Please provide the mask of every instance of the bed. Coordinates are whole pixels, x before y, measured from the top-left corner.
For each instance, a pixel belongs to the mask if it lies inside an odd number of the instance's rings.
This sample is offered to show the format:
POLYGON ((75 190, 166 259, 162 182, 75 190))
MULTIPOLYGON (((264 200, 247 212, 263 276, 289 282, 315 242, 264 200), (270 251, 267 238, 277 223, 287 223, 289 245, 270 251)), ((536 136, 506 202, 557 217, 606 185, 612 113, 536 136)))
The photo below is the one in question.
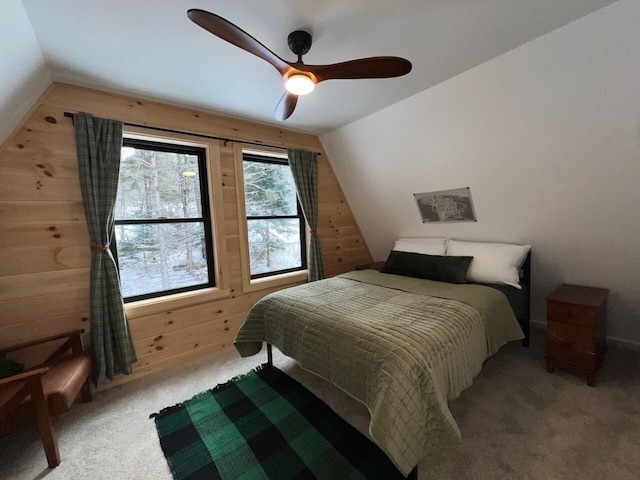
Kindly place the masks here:
MULTIPOLYGON (((448 408, 448 402, 457 398, 479 372, 485 360, 507 342, 526 338, 520 323, 525 320, 523 311, 519 320, 514 312, 519 302, 528 306, 528 291, 524 288, 512 288, 508 295, 500 291, 506 285, 444 282, 393 273, 393 267, 381 270, 365 270, 350 272, 332 278, 290 288, 267 295, 255 305, 237 334, 234 345, 243 357, 261 352, 263 342, 275 346, 307 370, 331 382, 368 407, 371 417, 369 431, 372 438, 404 475, 408 475, 425 455, 434 448, 459 443, 461 436, 460 431, 448 408)), ((429 258, 433 255, 412 253, 409 261, 414 269, 416 254, 429 258)), ((529 266, 528 256, 516 267, 529 266)), ((521 283, 528 285, 528 268, 521 283)), ((391 254, 384 267, 390 265, 391 254)))

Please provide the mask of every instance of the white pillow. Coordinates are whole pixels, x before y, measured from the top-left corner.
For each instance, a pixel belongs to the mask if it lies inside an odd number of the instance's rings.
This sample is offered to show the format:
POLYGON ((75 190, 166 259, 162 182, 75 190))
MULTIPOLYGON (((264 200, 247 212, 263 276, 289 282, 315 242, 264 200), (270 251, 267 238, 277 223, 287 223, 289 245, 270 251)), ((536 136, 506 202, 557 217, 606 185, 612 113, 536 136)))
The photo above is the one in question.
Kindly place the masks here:
POLYGON ((519 270, 531 248, 530 245, 519 245, 499 243, 486 243, 449 240, 446 255, 451 256, 472 256, 473 259, 467 272, 467 280, 478 283, 484 283, 505 284, 520 288, 519 279, 519 270))
POLYGON ((399 238, 395 243, 393 250, 397 251, 408 252, 431 255, 445 255, 446 249, 446 238, 442 237, 415 237, 413 238, 399 238))

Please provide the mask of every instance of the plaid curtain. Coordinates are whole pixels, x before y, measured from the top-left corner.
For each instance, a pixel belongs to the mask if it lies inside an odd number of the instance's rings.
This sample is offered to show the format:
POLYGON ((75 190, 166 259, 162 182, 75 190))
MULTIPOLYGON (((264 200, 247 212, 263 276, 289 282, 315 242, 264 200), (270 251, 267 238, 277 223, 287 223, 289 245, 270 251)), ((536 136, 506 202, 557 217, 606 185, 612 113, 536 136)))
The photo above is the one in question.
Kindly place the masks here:
POLYGON ((303 212, 306 221, 311 233, 310 248, 308 262, 308 277, 310 282, 316 281, 324 278, 324 272, 320 242, 317 230, 318 205, 317 196, 317 153, 302 150, 292 149, 287 149, 288 159, 296 186, 298 196, 303 212))
POLYGON ((116 373, 130 374, 136 357, 124 308, 118 271, 109 247, 113 232, 114 220, 114 211, 118 182, 123 126, 122 122, 97 118, 85 113, 78 113, 73 116, 75 127, 80 183, 92 250, 90 299, 91 343, 94 365, 92 380, 97 386, 107 378, 112 379, 116 373))

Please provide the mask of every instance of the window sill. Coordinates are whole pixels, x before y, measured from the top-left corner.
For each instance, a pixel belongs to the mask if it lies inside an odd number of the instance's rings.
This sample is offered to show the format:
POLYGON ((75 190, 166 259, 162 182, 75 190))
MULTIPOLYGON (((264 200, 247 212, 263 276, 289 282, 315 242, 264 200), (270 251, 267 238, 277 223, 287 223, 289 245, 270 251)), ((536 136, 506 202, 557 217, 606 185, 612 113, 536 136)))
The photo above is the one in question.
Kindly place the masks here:
POLYGON ((269 288, 290 284, 301 282, 306 282, 308 279, 308 269, 299 271, 251 280, 249 284, 243 284, 243 292, 247 293, 269 288))
POLYGON ((210 288, 181 293, 129 303, 124 305, 126 314, 129 319, 186 307, 230 297, 230 289, 210 288))

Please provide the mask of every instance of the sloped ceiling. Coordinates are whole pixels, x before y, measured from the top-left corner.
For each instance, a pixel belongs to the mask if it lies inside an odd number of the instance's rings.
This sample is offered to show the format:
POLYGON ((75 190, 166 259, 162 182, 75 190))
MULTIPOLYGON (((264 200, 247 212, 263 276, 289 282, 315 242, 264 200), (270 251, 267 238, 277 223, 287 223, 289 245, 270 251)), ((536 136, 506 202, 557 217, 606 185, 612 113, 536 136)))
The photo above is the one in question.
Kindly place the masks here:
MULTIPOLYGON (((50 74, 41 72, 43 57, 54 80, 139 96, 216 112, 316 134, 326 133, 415 94, 613 2, 609 0, 423 0, 384 1, 356 0, 320 0, 305 2, 290 0, 246 0, 239 2, 220 0, 194 0, 188 3, 177 0, 111 0, 107 2, 88 2, 84 0, 22 0, 28 21, 18 0, 4 0, 2 20, 10 30, 3 29, 2 65, 24 64, 25 68, 11 72, 25 84, 36 74, 41 81, 50 74), (301 99, 292 117, 282 124, 273 119, 275 106, 283 93, 283 82, 277 72, 267 63, 220 40, 189 21, 186 15, 187 8, 200 8, 221 15, 248 32, 281 57, 294 60, 286 44, 287 33, 303 28, 313 34, 314 45, 303 60, 312 64, 333 63, 366 56, 395 55, 406 57, 413 63, 413 72, 397 79, 328 81, 322 84, 309 96, 301 99), (42 52, 33 51, 33 33, 42 52), (19 61, 13 61, 13 52, 21 52, 19 61), (27 30, 29 20, 34 33, 27 30)), ((2 97, 19 98, 14 88, 3 88, 2 97)), ((15 101, 3 98, 1 105, 12 109, 15 101)), ((4 126, 7 111, 0 110, 4 126)))
POLYGON ((640 0, 623 0, 392 106, 321 137, 321 141, 375 261, 385 259, 398 237, 445 237, 464 240, 497 241, 532 245, 532 319, 546 322, 545 297, 561 283, 604 287, 610 290, 606 334, 640 345, 640 218, 632 208, 640 203, 640 54, 640 0), (470 186, 477 222, 423 222, 413 194, 470 186))
POLYGON ((51 75, 35 36, 28 17, 20 0, 3 0, 0 6, 0 145, 10 133, 51 81, 51 75))

